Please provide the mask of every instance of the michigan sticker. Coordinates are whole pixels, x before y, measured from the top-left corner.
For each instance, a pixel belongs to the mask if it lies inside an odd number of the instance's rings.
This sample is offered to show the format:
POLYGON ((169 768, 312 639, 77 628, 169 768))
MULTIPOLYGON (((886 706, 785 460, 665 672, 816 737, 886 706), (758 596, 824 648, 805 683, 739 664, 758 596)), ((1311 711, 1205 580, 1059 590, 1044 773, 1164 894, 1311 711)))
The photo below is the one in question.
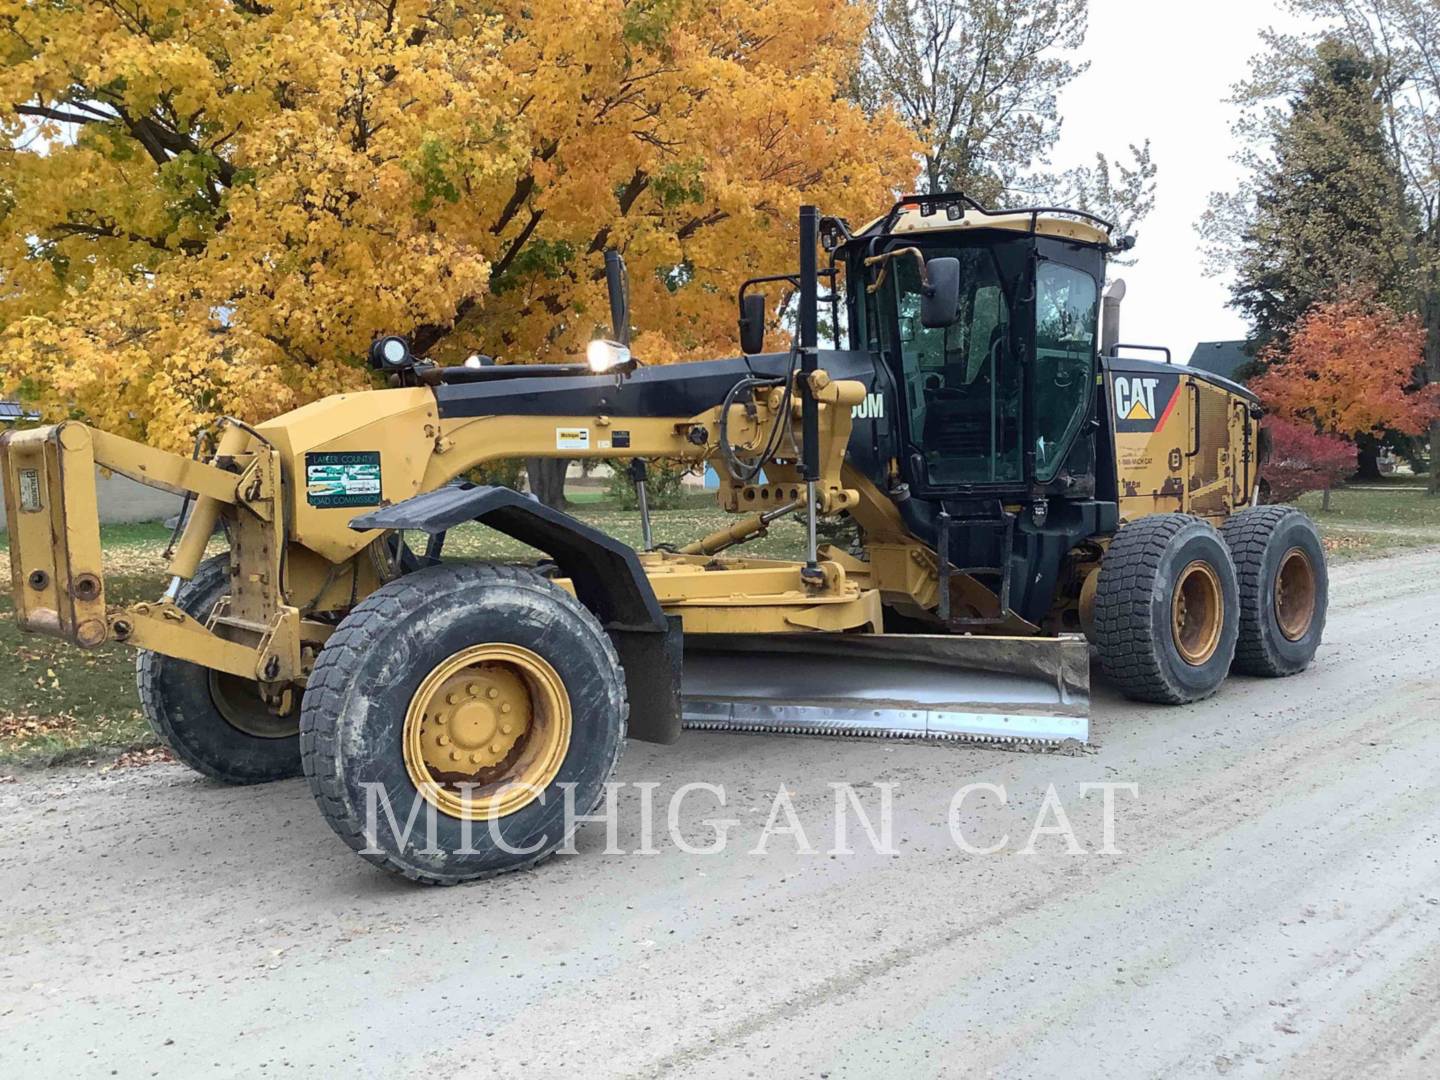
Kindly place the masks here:
POLYGON ((590 446, 590 432, 588 428, 556 428, 556 450, 588 450, 590 446))
POLYGON ((307 500, 310 505, 319 508, 375 506, 379 504, 381 496, 381 456, 379 452, 359 451, 355 452, 314 452, 306 454, 306 488, 307 500))

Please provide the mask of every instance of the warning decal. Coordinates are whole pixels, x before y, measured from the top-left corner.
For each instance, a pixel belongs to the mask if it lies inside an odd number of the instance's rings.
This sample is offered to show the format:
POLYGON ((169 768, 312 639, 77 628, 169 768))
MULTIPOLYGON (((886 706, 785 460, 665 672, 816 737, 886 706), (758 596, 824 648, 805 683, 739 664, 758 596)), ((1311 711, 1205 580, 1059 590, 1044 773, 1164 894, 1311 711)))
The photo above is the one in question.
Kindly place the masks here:
POLYGON ((38 469, 19 469, 19 508, 21 512, 37 512, 42 509, 41 488, 38 469))

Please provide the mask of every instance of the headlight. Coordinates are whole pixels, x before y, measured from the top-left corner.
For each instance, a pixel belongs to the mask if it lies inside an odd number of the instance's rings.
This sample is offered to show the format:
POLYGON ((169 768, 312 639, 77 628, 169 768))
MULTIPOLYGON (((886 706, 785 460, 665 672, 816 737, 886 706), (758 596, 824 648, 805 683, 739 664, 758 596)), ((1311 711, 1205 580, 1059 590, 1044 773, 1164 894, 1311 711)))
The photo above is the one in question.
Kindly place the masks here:
POLYGON ((371 365, 380 370, 396 371, 411 366, 413 362, 408 343, 404 338, 396 336, 388 336, 379 339, 371 346, 370 355, 371 365))
POLYGON ((602 339, 590 341, 587 347, 587 362, 592 371, 602 373, 630 366, 632 361, 630 350, 624 344, 602 339))

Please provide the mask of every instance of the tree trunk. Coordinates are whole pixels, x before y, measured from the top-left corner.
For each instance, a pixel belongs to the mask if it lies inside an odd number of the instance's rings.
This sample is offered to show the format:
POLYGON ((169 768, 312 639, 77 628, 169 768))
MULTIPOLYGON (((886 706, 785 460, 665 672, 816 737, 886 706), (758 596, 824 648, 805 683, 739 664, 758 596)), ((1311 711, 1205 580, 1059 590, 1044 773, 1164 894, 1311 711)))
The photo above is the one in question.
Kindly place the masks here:
POLYGON ((1440 495, 1440 419, 1432 420, 1430 427, 1429 454, 1429 471, 1428 494, 1435 496, 1440 495))
MULTIPOLYGON (((1425 372, 1429 385, 1440 385, 1440 222, 1432 220, 1429 226, 1428 265, 1423 279, 1425 284, 1420 304, 1426 333, 1424 348, 1425 372)), ((1429 476, 1427 490, 1430 496, 1440 496, 1440 417, 1431 421, 1429 432, 1429 476)))
MULTIPOLYGON (((1426 338, 1424 349, 1425 371, 1430 385, 1440 385, 1440 271, 1432 270, 1429 279, 1430 287, 1423 303, 1426 338)), ((1431 420, 1429 431, 1429 475, 1427 491, 1430 496, 1440 496, 1440 417, 1431 420)))
POLYGON ((1382 477, 1379 468, 1380 447, 1374 440, 1365 438, 1357 439, 1357 468, 1354 479, 1365 481, 1379 481, 1382 477))
POLYGON ((544 505, 557 509, 563 509, 568 505, 565 498, 564 487, 565 478, 569 463, 569 459, 538 458, 532 457, 526 459, 526 467, 527 479, 530 490, 544 505))
POLYGON ((926 154, 926 163, 927 193, 936 193, 942 190, 940 176, 940 162, 937 155, 926 154))
POLYGON ((1321 511, 1328 512, 1331 508, 1331 488, 1327 486, 1323 490, 1321 511))

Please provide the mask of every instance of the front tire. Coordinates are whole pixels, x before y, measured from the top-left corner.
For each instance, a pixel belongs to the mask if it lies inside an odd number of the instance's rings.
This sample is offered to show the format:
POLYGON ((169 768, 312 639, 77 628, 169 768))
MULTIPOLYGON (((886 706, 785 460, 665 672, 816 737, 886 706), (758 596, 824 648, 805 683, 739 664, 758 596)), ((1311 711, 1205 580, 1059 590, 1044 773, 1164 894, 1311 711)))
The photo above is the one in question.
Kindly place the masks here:
MULTIPOLYGON (((298 776, 301 772, 298 716, 276 717, 265 707, 255 682, 142 649, 136 659, 137 685, 143 712, 152 729, 181 761, 202 774, 229 784, 254 784, 298 776)), ((224 555, 206 560, 175 596, 176 606, 203 623, 229 590, 229 557, 224 555)))
POLYGON ((456 884, 535 864, 554 852, 574 832, 574 814, 587 814, 600 802, 623 745, 628 710, 623 673, 609 637, 594 616, 571 595, 526 570, 490 566, 436 566, 392 581, 370 595, 347 616, 321 652, 309 682, 301 719, 302 761, 313 792, 328 823, 351 848, 376 865, 422 883, 456 884))
POLYGON ((1238 635, 1239 610, 1236 571, 1228 549, 1218 531, 1205 520, 1182 514, 1157 514, 1124 525, 1112 540, 1100 566, 1095 605, 1095 642, 1104 673, 1131 699, 1162 704, 1184 704, 1214 694, 1230 669, 1238 635))
POLYGON ((1299 509, 1280 504, 1244 509, 1227 520, 1221 530, 1233 556, 1239 580, 1240 628, 1233 671, 1271 677, 1294 675, 1308 667, 1321 640, 1328 606, 1328 574, 1321 537, 1313 521, 1299 509))

